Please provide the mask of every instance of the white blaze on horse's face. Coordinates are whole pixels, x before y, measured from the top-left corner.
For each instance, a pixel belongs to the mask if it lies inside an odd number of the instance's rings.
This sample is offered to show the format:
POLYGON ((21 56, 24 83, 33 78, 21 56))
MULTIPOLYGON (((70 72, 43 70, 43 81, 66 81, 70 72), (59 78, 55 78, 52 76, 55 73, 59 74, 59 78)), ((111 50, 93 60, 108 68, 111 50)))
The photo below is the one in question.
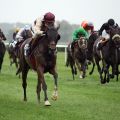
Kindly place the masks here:
POLYGON ((87 45, 87 41, 86 41, 85 37, 80 37, 79 41, 78 39, 78 44, 81 49, 86 49, 87 45))
POLYGON ((56 50, 56 46, 55 41, 51 41, 49 47, 50 48, 54 50, 55 48, 56 50))

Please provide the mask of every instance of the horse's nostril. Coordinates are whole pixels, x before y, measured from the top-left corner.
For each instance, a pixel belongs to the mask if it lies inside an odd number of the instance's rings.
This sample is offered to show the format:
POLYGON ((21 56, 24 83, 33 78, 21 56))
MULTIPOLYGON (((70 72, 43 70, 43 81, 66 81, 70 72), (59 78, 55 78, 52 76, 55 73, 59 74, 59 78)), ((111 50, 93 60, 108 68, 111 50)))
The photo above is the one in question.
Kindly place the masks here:
POLYGON ((52 49, 56 49, 56 44, 52 43, 52 45, 51 43, 49 47, 52 49))
POLYGON ((84 45, 83 43, 82 48, 85 49, 86 47, 85 43, 84 45))

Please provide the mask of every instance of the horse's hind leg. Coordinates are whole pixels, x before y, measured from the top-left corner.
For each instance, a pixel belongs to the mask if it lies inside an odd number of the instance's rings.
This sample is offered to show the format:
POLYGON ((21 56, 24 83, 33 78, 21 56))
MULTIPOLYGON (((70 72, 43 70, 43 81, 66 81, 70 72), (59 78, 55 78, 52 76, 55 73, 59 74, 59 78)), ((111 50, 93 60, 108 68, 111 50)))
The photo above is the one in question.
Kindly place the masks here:
POLYGON ((95 60, 97 67, 100 77, 100 80, 103 85, 104 83, 104 81, 102 75, 102 71, 99 63, 100 59, 99 61, 96 57, 95 60))
POLYGON ((24 67, 22 70, 22 85, 24 92, 24 101, 27 101, 26 91, 27 85, 26 78, 27 80, 27 75, 29 68, 28 67, 24 67))
POLYGON ((92 60, 92 62, 93 66, 91 71, 89 72, 90 76, 92 74, 94 70, 95 64, 94 60, 92 60))
POLYGON ((74 74, 75 76, 75 72, 74 65, 72 64, 70 64, 71 68, 71 69, 72 74, 73 78, 74 81, 75 77, 74 74))

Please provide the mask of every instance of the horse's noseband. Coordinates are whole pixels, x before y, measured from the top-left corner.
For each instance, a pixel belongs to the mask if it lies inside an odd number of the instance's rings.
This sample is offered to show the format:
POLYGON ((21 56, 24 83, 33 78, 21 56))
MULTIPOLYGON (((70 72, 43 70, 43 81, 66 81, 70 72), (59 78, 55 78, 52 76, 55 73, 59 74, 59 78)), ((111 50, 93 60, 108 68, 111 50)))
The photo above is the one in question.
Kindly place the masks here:
POLYGON ((56 43, 55 42, 51 42, 48 46, 49 46, 49 54, 56 54, 57 53, 56 48, 56 43))
POLYGON ((115 38, 119 38, 120 41, 120 35, 119 34, 115 34, 112 38, 113 41, 115 38))
POLYGON ((56 49, 56 44, 54 43, 50 43, 49 46, 49 48, 53 50, 56 49))

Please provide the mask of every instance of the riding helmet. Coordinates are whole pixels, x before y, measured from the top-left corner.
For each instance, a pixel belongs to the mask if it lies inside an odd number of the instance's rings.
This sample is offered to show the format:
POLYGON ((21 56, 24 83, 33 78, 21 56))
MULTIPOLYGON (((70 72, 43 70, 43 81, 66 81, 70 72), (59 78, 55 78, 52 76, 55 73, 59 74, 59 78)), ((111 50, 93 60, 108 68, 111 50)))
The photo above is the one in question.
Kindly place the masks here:
POLYGON ((108 22, 109 25, 113 26, 115 23, 114 19, 109 19, 108 22))
POLYGON ((54 22, 55 20, 55 15, 53 13, 49 12, 45 14, 43 20, 46 22, 54 22))

